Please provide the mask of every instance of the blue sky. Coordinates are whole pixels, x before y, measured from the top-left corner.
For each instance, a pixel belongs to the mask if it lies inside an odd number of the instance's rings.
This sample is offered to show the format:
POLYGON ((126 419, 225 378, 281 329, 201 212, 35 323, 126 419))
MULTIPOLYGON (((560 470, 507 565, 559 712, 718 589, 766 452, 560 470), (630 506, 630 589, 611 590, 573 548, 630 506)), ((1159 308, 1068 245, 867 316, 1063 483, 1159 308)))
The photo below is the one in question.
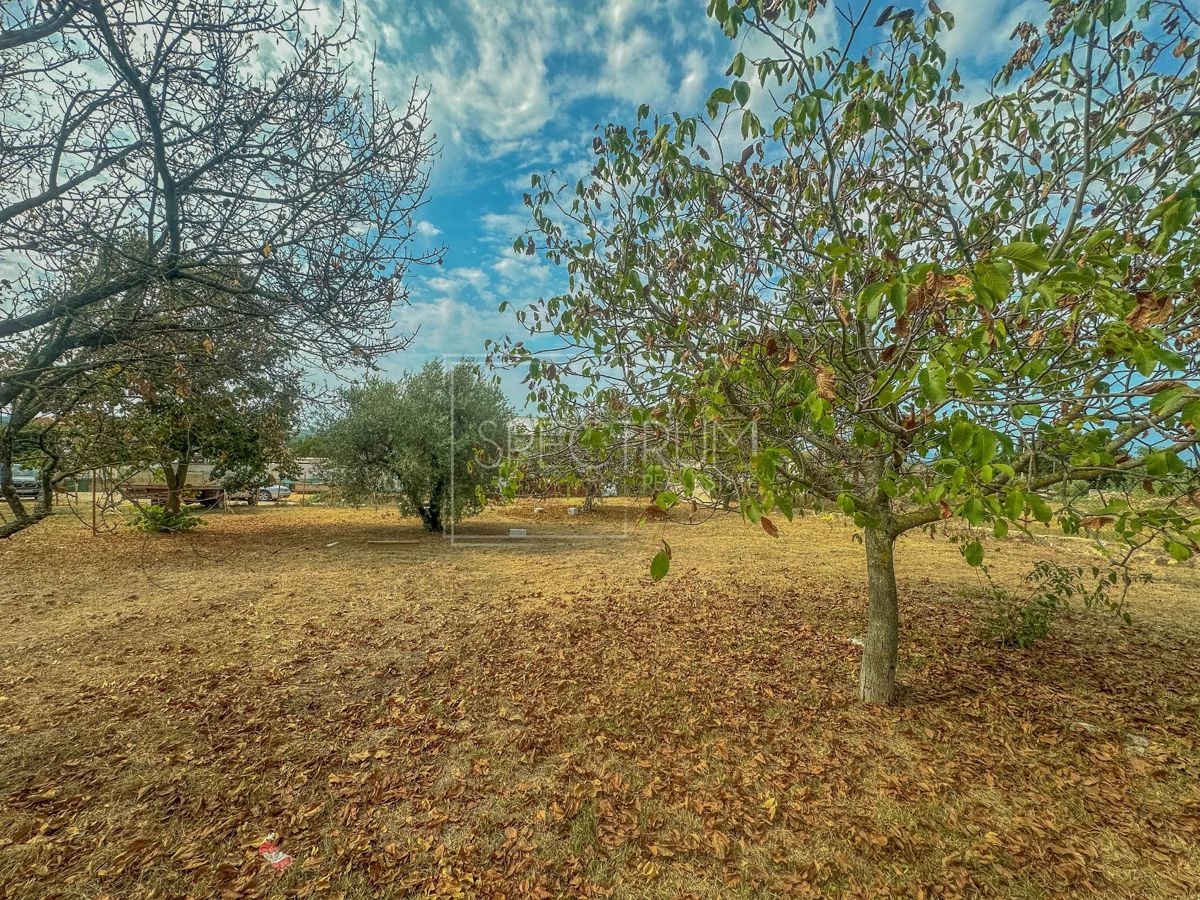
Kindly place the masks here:
MULTIPOLYGON (((573 180, 584 175, 590 164, 593 127, 611 121, 632 122, 638 105, 647 102, 658 112, 700 113, 710 90, 726 81, 723 73, 732 55, 742 48, 753 59, 755 47, 733 45, 705 14, 706 0, 502 0, 360 0, 364 34, 377 48, 381 86, 402 101, 415 75, 432 91, 431 111, 440 151, 432 173, 430 200, 417 224, 421 242, 447 248, 443 267, 413 272, 411 305, 396 312, 401 330, 420 330, 410 349, 380 362, 390 375, 444 355, 482 353, 485 338, 522 333, 511 312, 497 312, 502 300, 518 305, 556 292, 563 279, 540 258, 513 255, 510 244, 529 222, 521 200, 531 173, 556 169, 573 180)), ((954 13, 959 25, 946 43, 949 54, 959 58, 966 77, 978 77, 980 90, 1008 48, 1008 37, 1018 20, 1042 18, 1042 1, 990 2, 986 0, 941 0, 940 6, 954 13)), ((823 34, 835 42, 840 32, 831 2, 822 19, 823 34)), ((519 404, 523 398, 514 378, 505 378, 510 395, 519 404)))

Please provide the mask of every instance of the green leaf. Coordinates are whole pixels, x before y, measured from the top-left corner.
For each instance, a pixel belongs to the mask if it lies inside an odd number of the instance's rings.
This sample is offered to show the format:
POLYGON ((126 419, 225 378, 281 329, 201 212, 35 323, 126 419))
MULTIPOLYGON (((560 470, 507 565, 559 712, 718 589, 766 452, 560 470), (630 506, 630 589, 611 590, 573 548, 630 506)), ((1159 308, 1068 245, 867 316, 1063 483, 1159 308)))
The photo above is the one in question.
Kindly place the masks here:
POLYGON ((972 452, 977 462, 983 465, 991 462, 997 450, 998 442, 994 433, 985 428, 978 428, 974 433, 972 443, 972 452))
POLYGON ((656 582, 661 580, 668 573, 670 566, 670 556, 664 548, 658 552, 653 558, 650 565, 650 573, 652 580, 656 582))
POLYGON ((962 553, 969 564, 973 567, 977 567, 982 564, 984 556, 984 549, 979 540, 973 540, 962 547, 962 553))
POLYGON ((1025 498, 1036 520, 1044 524, 1049 524, 1053 517, 1052 510, 1042 498, 1035 494, 1028 494, 1025 498))
POLYGON ((757 524, 762 516, 762 509, 761 505, 755 497, 748 497, 743 499, 741 506, 743 515, 752 523, 757 524))
POLYGON ((888 289, 888 282, 878 282, 870 285, 861 292, 858 302, 859 316, 872 323, 878 316, 882 300, 888 289))
POLYGON ((750 93, 750 87, 748 83, 741 80, 733 81, 732 90, 732 96, 741 107, 745 107, 749 101, 750 93))
POLYGON ((919 372, 918 379, 923 393, 931 405, 939 405, 945 402, 948 397, 946 378, 946 373, 943 367, 931 359, 926 366, 919 372))
POLYGON ((1152 413, 1157 414, 1164 409, 1176 404, 1180 400, 1190 393, 1190 388, 1184 385, 1179 385, 1162 390, 1153 397, 1150 403, 1150 409, 1152 413))
POLYGON ((690 469, 684 469, 680 475, 681 484, 687 496, 692 496, 695 492, 695 477, 694 472, 690 469))
POLYGON ((733 93, 727 88, 721 87, 716 89, 712 92, 706 105, 709 116, 716 116, 718 106, 732 102, 733 98, 733 93))
POLYGON ((1183 562, 1189 559, 1192 555, 1192 551, 1187 545, 1168 539, 1166 542, 1166 548, 1171 557, 1178 562, 1183 562))
POLYGON ((991 310, 1006 299, 1012 290, 1011 268, 1006 262, 998 263, 980 263, 975 266, 974 273, 973 288, 980 303, 991 310))
POLYGON ((951 430, 950 440, 951 446, 955 451, 961 454, 966 452, 970 449, 974 435, 975 426, 970 422, 960 420, 955 422, 951 430))
POLYGON ((1184 422, 1200 428, 1200 400, 1190 402, 1184 406, 1181 412, 1181 416, 1184 422))
POLYGON ((1046 259, 1044 249, 1039 245, 1027 242, 1016 242, 994 250, 995 255, 1011 261, 1021 272, 1044 272, 1050 267, 1046 259))
POLYGON ((972 498, 963 505, 961 511, 961 515, 969 521, 974 526, 980 525, 984 520, 987 514, 986 508, 983 502, 977 498, 972 498))

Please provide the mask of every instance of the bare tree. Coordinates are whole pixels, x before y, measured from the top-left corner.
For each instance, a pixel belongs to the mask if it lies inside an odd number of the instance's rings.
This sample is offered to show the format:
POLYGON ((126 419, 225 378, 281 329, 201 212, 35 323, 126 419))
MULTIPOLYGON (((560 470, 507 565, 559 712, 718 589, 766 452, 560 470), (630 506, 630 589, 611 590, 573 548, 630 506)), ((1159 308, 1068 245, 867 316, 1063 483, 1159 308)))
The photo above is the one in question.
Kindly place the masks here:
MULTIPOLYGON (((0 453, 0 494, 8 498, 14 432, 50 403, 48 394, 98 365, 112 365, 113 354, 91 351, 128 345, 143 355, 165 322, 144 314, 156 291, 168 285, 192 297, 228 328, 286 336, 309 363, 331 368, 370 361, 407 343, 390 318, 394 304, 407 300, 404 276, 410 265, 440 262, 440 252, 413 249, 413 216, 424 203, 433 148, 425 93, 415 84, 396 102, 384 96, 352 9, 314 28, 320 16, 300 1, 66 0, 58 3, 18 0, 0 9, 0 86, 8 106, 0 122, 0 328, 0 453)), ((17 522, 37 519, 10 500, 17 522)))

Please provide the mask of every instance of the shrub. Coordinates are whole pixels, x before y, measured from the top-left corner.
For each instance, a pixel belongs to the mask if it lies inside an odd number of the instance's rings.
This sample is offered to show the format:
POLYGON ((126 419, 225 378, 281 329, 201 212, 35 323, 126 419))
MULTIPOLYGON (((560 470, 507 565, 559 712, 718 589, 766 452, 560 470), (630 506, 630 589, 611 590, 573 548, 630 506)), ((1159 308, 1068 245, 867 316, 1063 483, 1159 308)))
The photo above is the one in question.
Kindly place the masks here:
POLYGON ((150 534, 175 533, 186 531, 204 523, 203 519, 186 509, 173 513, 169 511, 163 506, 140 507, 131 523, 132 528, 138 532, 150 534))
POLYGON ((1023 600, 1013 592, 995 589, 993 593, 993 611, 985 626, 985 634, 1002 646, 1027 649, 1048 634, 1054 619, 1062 610, 1057 598, 1038 593, 1023 600))
MULTIPOLYGON (((1125 593, 1134 579, 1124 567, 1116 566, 1104 571, 1097 567, 1068 567, 1044 560, 1037 563, 1025 579, 1028 591, 1023 594, 1006 590, 989 581, 993 600, 993 612, 984 627, 986 635, 1002 646, 1027 649, 1048 634, 1055 619, 1078 599, 1086 609, 1102 608, 1128 625, 1132 617, 1124 607, 1125 593), (1113 596, 1112 590, 1119 585, 1123 588, 1119 596, 1113 596)), ((1148 581, 1150 576, 1142 574, 1139 579, 1148 581)))

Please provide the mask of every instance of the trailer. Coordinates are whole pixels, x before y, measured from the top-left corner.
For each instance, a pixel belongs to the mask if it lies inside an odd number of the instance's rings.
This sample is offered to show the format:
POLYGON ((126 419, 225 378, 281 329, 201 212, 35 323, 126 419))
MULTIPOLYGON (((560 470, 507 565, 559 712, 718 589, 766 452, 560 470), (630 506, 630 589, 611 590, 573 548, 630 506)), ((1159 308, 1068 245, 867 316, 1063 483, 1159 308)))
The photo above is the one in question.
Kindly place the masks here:
MULTIPOLYGON (((228 490, 220 480, 213 477, 214 465, 196 461, 189 466, 184 486, 181 492, 181 502, 199 505, 207 509, 217 508, 229 501, 268 502, 286 499, 293 492, 290 487, 278 481, 277 472, 271 472, 273 483, 256 488, 233 491, 228 490)), ((118 489, 123 499, 155 505, 165 505, 169 492, 161 466, 155 466, 132 473, 118 484, 118 489)))
MULTIPOLYGON (((207 509, 217 508, 228 500, 238 498, 212 477, 213 466, 194 462, 189 467, 184 486, 181 492, 181 503, 197 503, 207 509)), ((144 502, 154 505, 165 505, 169 492, 161 467, 156 466, 133 473, 119 483, 118 490, 124 499, 136 502, 144 502)), ((240 499, 247 499, 244 494, 240 499)))

